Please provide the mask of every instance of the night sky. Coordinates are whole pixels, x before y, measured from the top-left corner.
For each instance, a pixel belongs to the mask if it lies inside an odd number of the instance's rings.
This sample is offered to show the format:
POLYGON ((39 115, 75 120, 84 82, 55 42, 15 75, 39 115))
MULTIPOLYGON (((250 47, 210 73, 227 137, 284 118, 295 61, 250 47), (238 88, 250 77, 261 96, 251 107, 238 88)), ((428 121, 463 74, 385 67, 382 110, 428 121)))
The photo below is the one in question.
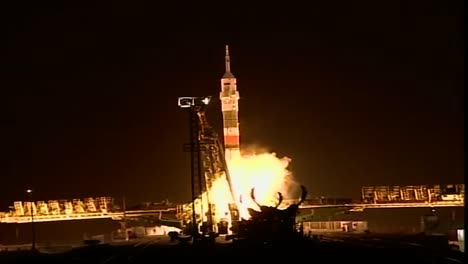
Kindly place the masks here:
POLYGON ((1 50, 1 97, 2 101, 0 149, 2 154, 0 203, 2 211, 14 201, 26 199, 25 189, 33 187, 36 199, 67 199, 106 195, 118 198, 125 194, 130 203, 161 200, 186 201, 190 198, 189 153, 183 152, 182 145, 188 141, 188 123, 186 113, 177 106, 177 97, 212 95, 215 99, 209 110, 210 122, 221 132, 221 117, 219 100, 220 80, 224 71, 224 44, 230 44, 232 71, 237 78, 240 97, 241 146, 256 145, 292 159, 291 168, 296 180, 307 186, 311 195, 359 197, 362 185, 410 185, 464 182, 463 118, 463 1, 436 1, 376 3, 319 4, 308 6, 240 6, 234 1, 228 6, 159 6, 155 4, 112 4, 89 6, 18 6, 2 9, 4 46, 1 50))

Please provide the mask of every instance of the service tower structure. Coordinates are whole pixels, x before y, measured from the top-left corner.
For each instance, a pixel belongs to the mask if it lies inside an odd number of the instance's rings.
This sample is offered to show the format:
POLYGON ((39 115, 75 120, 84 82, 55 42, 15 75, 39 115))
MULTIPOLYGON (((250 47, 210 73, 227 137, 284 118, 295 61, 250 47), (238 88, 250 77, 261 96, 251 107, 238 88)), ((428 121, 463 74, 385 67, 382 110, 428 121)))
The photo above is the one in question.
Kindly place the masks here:
POLYGON ((229 48, 227 44, 225 47, 225 72, 221 80, 221 91, 220 96, 223 119, 223 127, 225 150, 225 158, 228 163, 233 159, 240 156, 240 145, 238 113, 239 108, 238 107, 239 94, 237 90, 236 79, 231 72, 230 64, 229 48))

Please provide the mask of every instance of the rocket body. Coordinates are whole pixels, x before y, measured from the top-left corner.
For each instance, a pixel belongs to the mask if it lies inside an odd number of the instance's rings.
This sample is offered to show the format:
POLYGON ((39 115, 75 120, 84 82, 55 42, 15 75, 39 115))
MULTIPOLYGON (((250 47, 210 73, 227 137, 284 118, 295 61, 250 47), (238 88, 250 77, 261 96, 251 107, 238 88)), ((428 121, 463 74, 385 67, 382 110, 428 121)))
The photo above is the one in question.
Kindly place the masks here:
POLYGON ((227 162, 240 156, 240 139, 238 115, 238 106, 239 94, 237 90, 236 78, 234 76, 230 71, 230 60, 228 47, 226 44, 226 55, 225 57, 226 71, 221 80, 221 91, 220 96, 223 119, 223 127, 225 150, 225 157, 227 162))

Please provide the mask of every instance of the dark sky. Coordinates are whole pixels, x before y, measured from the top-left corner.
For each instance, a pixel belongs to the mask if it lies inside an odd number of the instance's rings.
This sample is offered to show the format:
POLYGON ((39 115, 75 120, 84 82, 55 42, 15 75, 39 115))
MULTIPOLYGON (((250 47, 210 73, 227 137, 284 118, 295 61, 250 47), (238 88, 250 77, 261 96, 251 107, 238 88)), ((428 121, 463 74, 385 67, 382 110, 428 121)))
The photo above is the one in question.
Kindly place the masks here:
POLYGON ((163 200, 186 201, 190 197, 189 154, 182 151, 182 144, 188 141, 187 114, 177 106, 177 96, 212 95, 216 100, 210 107, 210 120, 219 130, 221 119, 218 97, 224 66, 224 44, 231 45, 232 69, 237 78, 240 95, 241 145, 255 144, 292 158, 291 168, 297 180, 306 185, 312 195, 359 197, 361 186, 454 183, 464 182, 463 119, 463 1, 418 1, 411 3, 394 1, 386 5, 377 1, 354 3, 287 7, 284 1, 281 6, 237 6, 236 1, 227 6, 196 6, 172 7, 153 4, 105 4, 92 6, 28 7, 16 6, 2 9, 4 45, 0 52, 2 68, 0 77, 2 98, 0 149, 2 153, 0 204, 4 209, 16 199, 25 199, 24 190, 32 186, 38 199, 69 198, 105 195, 119 197, 124 193, 132 203, 163 200))

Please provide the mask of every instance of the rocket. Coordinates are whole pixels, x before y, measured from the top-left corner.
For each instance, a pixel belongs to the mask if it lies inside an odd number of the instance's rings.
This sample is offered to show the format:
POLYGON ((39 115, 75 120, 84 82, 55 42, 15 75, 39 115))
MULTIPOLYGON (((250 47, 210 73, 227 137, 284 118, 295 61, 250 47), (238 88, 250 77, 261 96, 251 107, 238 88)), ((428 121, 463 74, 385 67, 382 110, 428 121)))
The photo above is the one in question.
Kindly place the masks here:
POLYGON ((225 72, 221 80, 221 91, 220 96, 223 119, 223 127, 225 150, 225 157, 228 162, 233 159, 240 156, 240 145, 238 113, 239 108, 238 106, 239 94, 237 90, 236 79, 231 72, 230 65, 229 47, 226 44, 225 49, 225 72))

